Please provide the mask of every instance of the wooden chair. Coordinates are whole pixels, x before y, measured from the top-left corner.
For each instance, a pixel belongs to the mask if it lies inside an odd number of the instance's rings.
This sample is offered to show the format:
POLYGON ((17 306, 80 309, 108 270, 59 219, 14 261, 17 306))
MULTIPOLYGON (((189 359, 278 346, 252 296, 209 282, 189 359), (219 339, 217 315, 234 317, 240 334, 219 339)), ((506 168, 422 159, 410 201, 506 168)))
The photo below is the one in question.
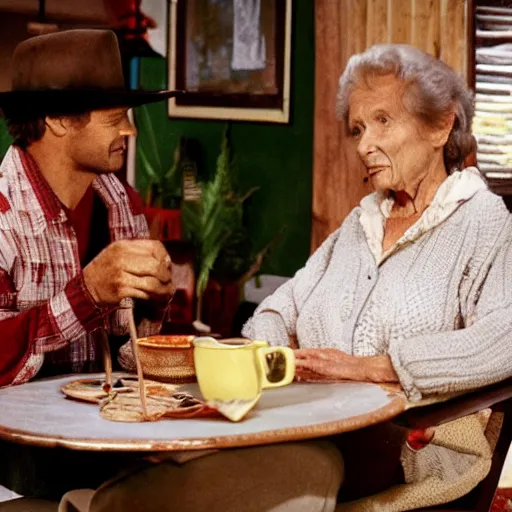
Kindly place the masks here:
POLYGON ((512 440, 512 378, 507 380, 453 399, 446 402, 409 410, 396 418, 396 422, 411 429, 423 429, 440 425, 488 408, 504 413, 502 426, 493 455, 490 472, 484 480, 466 496, 450 503, 426 509, 417 510, 416 512, 438 511, 451 512, 459 511, 470 512, 488 512, 491 508, 505 460, 512 440))
POLYGON ((194 334, 195 331, 192 326, 195 312, 195 291, 196 279, 194 267, 194 261, 195 255, 192 245, 185 241, 173 240, 163 242, 173 262, 173 276, 176 288, 175 294, 170 306, 169 316, 165 321, 162 332, 164 334, 194 334))
MULTIPOLYGON (((195 264, 195 252, 191 242, 180 240, 168 240, 163 242, 173 262, 173 274, 176 290, 170 306, 168 317, 165 321, 162 330, 162 334, 193 334, 202 335, 193 326, 196 314, 196 304, 195 289, 196 285, 195 264)), ((236 331, 240 320, 236 317, 240 301, 240 292, 238 284, 233 281, 223 281, 210 278, 203 296, 203 311, 202 320, 211 327, 212 331, 209 335, 226 338, 240 335, 236 331)))

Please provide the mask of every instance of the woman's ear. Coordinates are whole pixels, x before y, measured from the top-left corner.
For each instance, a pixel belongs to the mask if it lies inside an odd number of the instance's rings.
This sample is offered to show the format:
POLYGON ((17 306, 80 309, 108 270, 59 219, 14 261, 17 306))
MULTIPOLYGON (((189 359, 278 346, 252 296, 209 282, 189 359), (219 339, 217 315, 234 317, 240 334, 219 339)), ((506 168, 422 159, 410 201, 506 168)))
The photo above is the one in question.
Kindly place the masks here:
POLYGON ((66 135, 68 129, 63 117, 51 117, 47 116, 45 119, 45 124, 50 131, 51 131, 54 136, 58 137, 62 137, 66 135))
POLYGON ((432 128, 430 136, 432 143, 435 148, 439 148, 445 146, 447 142, 455 121, 455 112, 451 112, 445 116, 440 124, 436 128, 432 128))

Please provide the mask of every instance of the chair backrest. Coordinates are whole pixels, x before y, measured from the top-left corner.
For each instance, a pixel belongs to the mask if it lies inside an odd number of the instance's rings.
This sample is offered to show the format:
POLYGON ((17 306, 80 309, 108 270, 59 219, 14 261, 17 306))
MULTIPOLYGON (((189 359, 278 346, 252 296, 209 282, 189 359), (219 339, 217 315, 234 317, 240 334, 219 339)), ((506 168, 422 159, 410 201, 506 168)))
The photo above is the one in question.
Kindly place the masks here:
POLYGON ((397 419, 398 423, 409 428, 421 429, 442 424, 485 409, 490 407, 494 412, 503 414, 502 424, 493 454, 491 468, 488 474, 471 492, 459 499, 449 503, 430 508, 429 510, 480 512, 489 512, 491 508, 508 451, 512 441, 512 378, 455 398, 447 402, 433 404, 428 406, 410 409, 397 419))
POLYGON ((460 504, 467 507, 462 510, 469 510, 477 512, 486 512, 490 511, 504 465, 507 454, 512 441, 512 398, 493 406, 492 408, 494 412, 498 412, 503 414, 503 421, 499 436, 493 454, 491 468, 486 478, 480 482, 478 486, 467 495, 459 500, 460 504))
POLYGON ((162 332, 167 333, 177 333, 181 330, 187 330, 192 329, 192 323, 194 319, 195 295, 196 278, 194 267, 194 259, 195 255, 192 245, 185 241, 165 241, 164 244, 170 256, 173 263, 173 277, 176 290, 170 305, 169 314, 162 332))

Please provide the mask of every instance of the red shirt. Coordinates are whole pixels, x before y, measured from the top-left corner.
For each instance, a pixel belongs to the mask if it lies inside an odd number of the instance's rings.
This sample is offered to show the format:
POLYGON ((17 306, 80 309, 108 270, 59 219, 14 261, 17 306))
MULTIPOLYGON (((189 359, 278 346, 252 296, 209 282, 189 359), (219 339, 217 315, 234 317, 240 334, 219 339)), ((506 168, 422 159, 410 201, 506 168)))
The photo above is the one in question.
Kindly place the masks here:
MULTIPOLYGON (((92 208, 92 216, 82 217, 83 210, 90 210, 90 197, 71 214, 71 221, 30 155, 14 145, 8 151, 0 167, 0 333, 0 386, 22 383, 33 378, 40 370, 43 364, 73 372, 101 371, 102 366, 99 336, 103 328, 113 335, 127 333, 127 313, 117 306, 100 306, 93 301, 85 285, 82 272, 83 264, 110 241, 149 237, 148 228, 142 210, 137 208, 134 191, 111 174, 100 175, 93 183, 93 201, 102 206, 102 222, 97 216, 96 204, 92 208)), ((155 307, 152 303, 149 308, 136 309, 143 312, 138 327, 140 336, 158 333, 166 307, 155 307)))
POLYGON ((85 267, 84 263, 86 259, 87 255, 90 238, 95 195, 93 188, 90 186, 87 190, 75 209, 71 210, 63 205, 62 206, 68 218, 68 220, 74 229, 77 239, 80 261, 82 267, 85 267))

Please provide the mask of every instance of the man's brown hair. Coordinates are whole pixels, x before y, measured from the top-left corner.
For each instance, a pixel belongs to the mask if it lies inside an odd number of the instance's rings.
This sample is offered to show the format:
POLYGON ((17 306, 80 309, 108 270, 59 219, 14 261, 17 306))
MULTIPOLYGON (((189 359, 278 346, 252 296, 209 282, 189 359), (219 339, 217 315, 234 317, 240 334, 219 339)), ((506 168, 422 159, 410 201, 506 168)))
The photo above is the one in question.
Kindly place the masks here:
POLYGON ((23 148, 27 148, 30 144, 39 140, 43 137, 46 129, 44 118, 37 118, 30 120, 17 120, 14 118, 6 116, 6 124, 8 132, 13 139, 13 143, 23 148))
MULTIPOLYGON (((4 112, 8 132, 13 139, 13 144, 26 149, 31 144, 39 140, 43 137, 46 130, 45 117, 38 117, 26 118, 18 117, 14 114, 4 112)), ((82 125, 86 125, 90 118, 90 112, 75 114, 66 116, 62 115, 61 117, 66 117, 70 118, 75 122, 82 125)))

